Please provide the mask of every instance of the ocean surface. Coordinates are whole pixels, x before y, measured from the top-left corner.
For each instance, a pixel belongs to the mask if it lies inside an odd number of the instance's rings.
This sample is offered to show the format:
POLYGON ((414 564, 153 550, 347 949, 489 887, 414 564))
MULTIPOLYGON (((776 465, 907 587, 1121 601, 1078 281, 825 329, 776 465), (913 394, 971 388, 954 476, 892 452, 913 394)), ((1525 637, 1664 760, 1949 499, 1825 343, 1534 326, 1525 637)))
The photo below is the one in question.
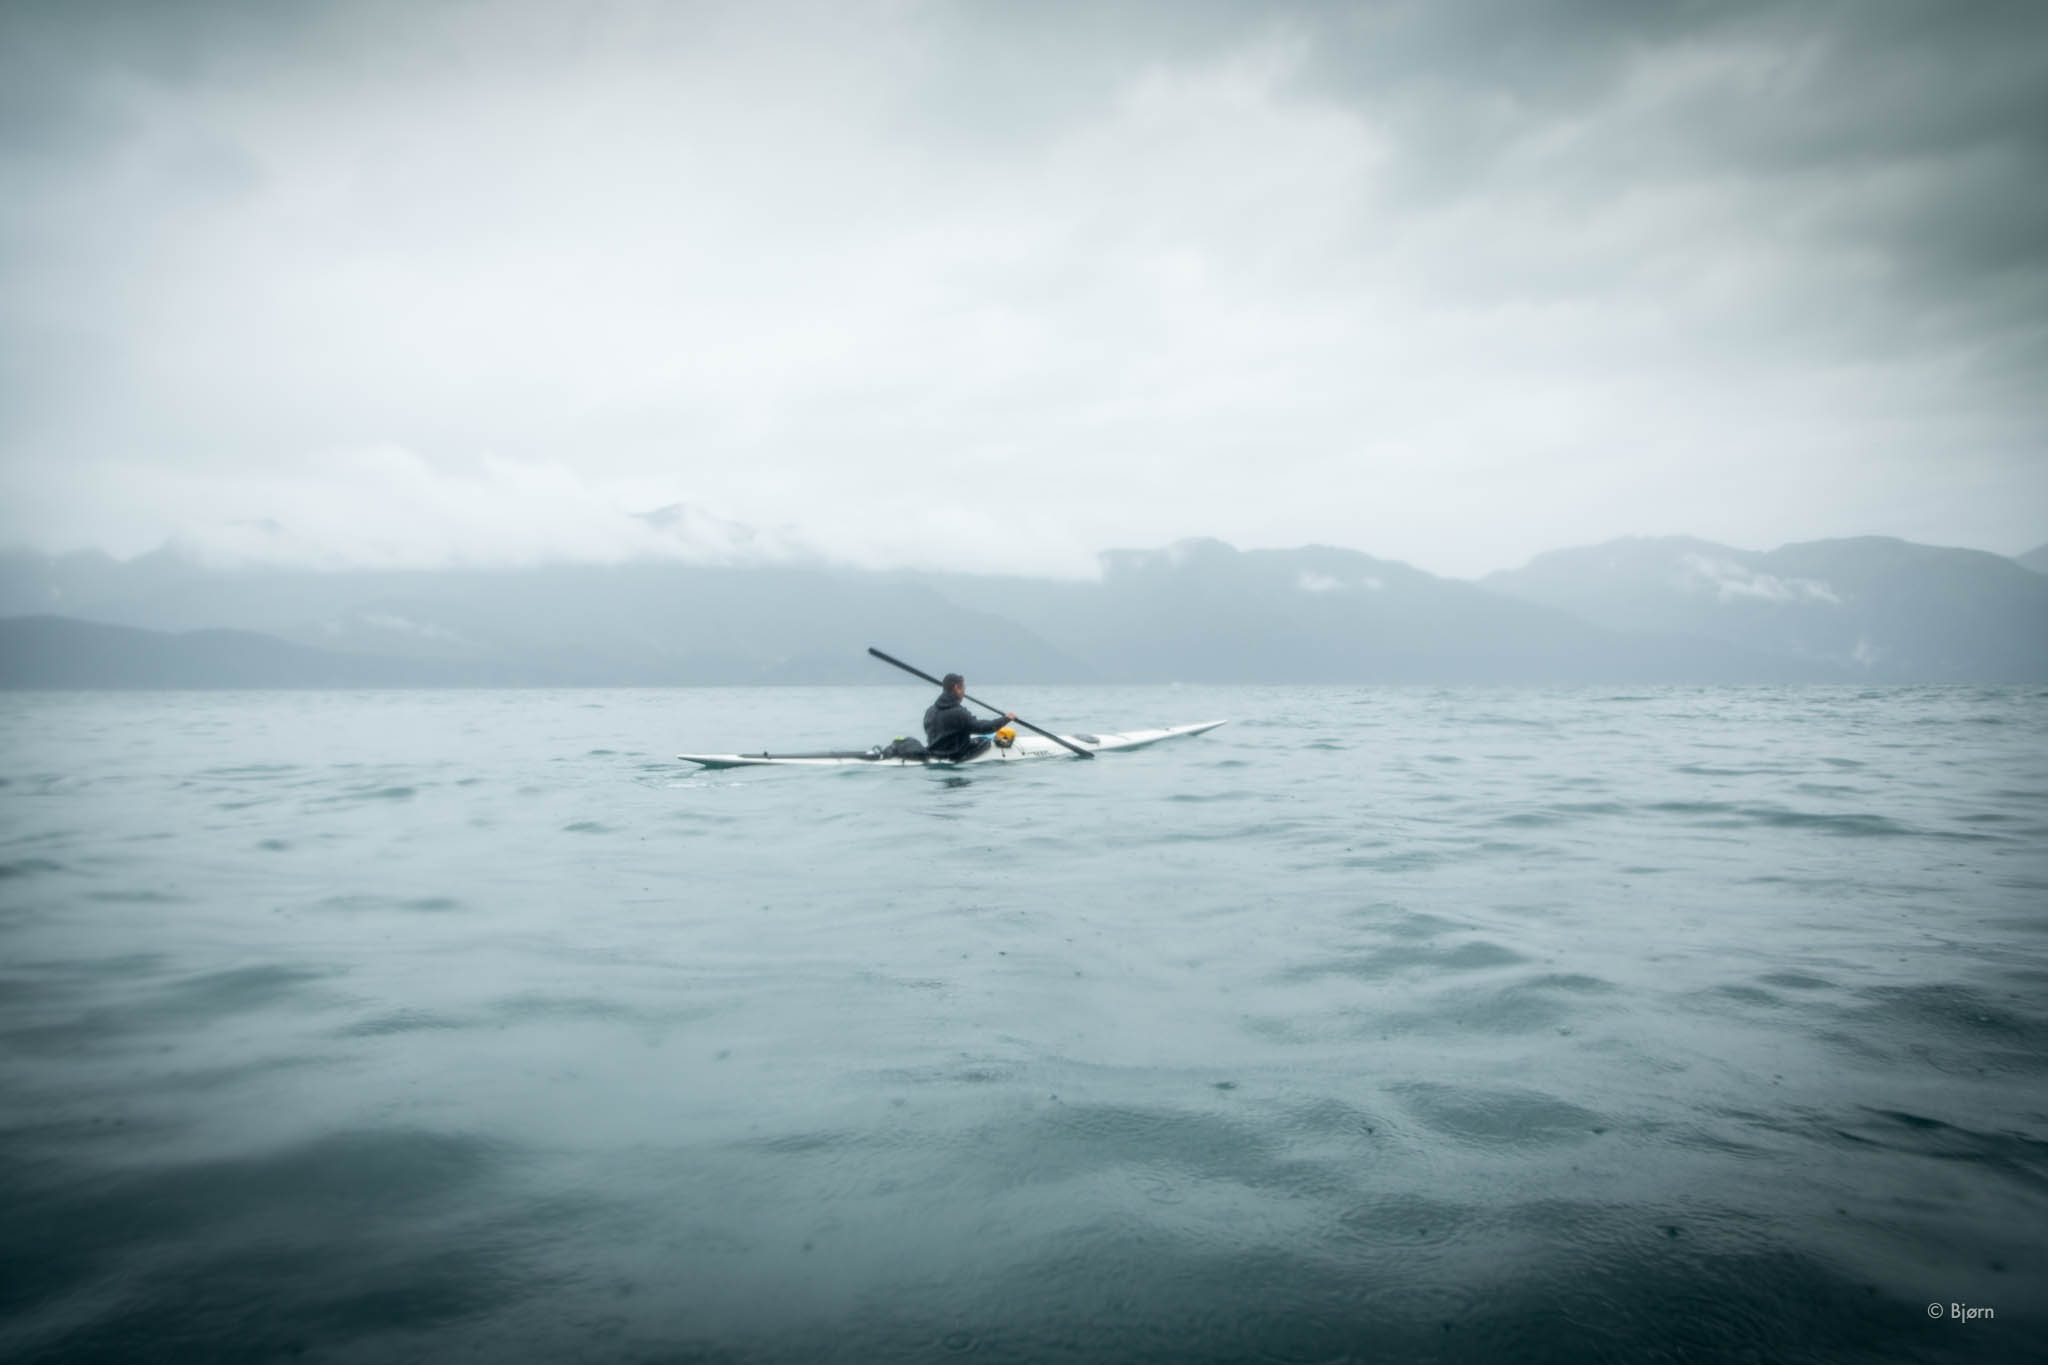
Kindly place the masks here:
POLYGON ((2048 694, 2038 688, 1742 689, 1003 688, 974 687, 1038 723, 1093 730, 1229 717, 1225 729, 1126 755, 951 770, 692 770, 676 751, 862 746, 916 730, 924 688, 0 695, 0 1358, 12 1361, 1999 1361, 2048 1359, 2048 694))

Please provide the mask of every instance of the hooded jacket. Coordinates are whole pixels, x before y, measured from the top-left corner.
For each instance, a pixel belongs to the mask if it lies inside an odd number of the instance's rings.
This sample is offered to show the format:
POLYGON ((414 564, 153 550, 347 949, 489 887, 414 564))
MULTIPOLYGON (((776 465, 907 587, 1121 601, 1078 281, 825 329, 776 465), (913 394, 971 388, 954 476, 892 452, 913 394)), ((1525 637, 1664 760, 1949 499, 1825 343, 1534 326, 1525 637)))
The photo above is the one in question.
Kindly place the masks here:
POLYGON ((992 733, 1004 723, 1000 718, 976 718, 960 698, 945 690, 923 716, 928 753, 934 758, 956 760, 967 757, 979 747, 974 741, 974 736, 992 733))

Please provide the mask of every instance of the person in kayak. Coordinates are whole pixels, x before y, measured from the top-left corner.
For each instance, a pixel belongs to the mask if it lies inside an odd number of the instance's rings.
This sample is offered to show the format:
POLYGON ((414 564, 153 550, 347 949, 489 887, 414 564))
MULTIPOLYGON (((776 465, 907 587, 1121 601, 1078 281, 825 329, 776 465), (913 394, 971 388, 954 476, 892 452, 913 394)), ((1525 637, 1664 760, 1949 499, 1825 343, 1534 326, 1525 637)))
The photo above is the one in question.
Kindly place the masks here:
POLYGON ((965 680, 960 674, 948 673, 942 680, 942 692, 923 717, 929 757, 949 761, 965 761, 987 748, 990 742, 986 736, 1016 718, 1010 712, 999 718, 976 718, 965 704, 965 680))

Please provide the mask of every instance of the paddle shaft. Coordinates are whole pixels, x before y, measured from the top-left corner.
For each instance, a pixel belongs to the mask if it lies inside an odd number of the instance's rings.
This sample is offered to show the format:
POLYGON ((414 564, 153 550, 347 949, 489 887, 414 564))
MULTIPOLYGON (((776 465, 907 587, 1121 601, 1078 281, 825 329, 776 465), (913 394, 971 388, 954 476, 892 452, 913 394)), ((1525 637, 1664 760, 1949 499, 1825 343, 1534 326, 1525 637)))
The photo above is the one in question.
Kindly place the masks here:
MULTIPOLYGON (((1075 745, 1064 738, 1021 719, 1011 716, 1016 724, 1054 741, 1082 758, 1093 759, 1096 755, 1075 745)), ((870 646, 867 653, 885 662, 943 688, 942 680, 870 646)), ((1004 709, 963 693, 966 700, 990 710, 1002 713, 1004 709)))

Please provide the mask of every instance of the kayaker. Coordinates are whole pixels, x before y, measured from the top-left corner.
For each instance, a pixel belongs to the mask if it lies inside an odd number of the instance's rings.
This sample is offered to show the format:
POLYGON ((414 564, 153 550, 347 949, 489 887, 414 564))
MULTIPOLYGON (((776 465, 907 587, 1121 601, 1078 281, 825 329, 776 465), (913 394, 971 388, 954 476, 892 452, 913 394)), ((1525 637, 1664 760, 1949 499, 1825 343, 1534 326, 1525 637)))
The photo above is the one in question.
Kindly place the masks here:
POLYGON ((965 703, 965 679, 960 675, 950 672, 942 680, 942 692, 924 716, 927 751, 931 757, 951 761, 963 761, 987 748, 990 742, 986 736, 1015 719, 1014 713, 1005 713, 1001 718, 980 718, 973 715, 965 703))

